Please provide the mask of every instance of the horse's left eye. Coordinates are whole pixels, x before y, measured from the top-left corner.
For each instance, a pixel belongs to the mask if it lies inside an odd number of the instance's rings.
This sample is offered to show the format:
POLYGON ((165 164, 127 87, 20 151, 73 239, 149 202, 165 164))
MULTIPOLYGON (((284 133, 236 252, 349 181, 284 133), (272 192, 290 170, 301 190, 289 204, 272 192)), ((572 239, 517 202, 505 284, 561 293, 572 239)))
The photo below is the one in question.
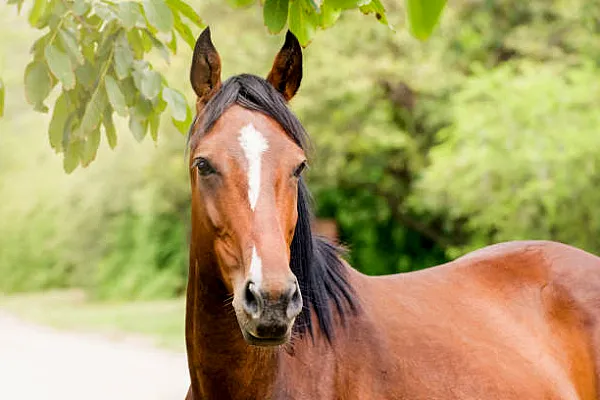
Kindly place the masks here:
POLYGON ((203 158, 198 158, 195 163, 200 175, 203 176, 207 176, 216 173, 216 171, 209 162, 209 161, 203 158))
POLYGON ((297 166, 293 173, 294 177, 300 177, 303 171, 306 169, 307 165, 306 161, 304 161, 298 166, 297 166))

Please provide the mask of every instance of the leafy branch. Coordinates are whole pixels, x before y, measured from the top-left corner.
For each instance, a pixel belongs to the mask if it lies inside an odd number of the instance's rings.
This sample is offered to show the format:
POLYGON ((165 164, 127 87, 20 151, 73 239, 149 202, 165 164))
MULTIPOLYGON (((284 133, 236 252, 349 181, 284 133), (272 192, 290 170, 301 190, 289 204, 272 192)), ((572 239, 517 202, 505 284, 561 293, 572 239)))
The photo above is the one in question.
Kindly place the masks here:
MULTIPOLYGON (((130 131, 137 140, 142 141, 149 132, 153 140, 157 140, 161 114, 169 107, 173 124, 183 133, 191 123, 192 112, 183 95, 169 85, 164 75, 157 71, 147 59, 148 52, 156 51, 167 63, 176 52, 180 38, 193 49, 195 38, 190 27, 204 28, 203 21, 193 8, 183 0, 129 0, 116 2, 109 0, 33 0, 27 18, 31 26, 45 32, 32 46, 33 59, 26 67, 24 77, 26 99, 36 111, 45 113, 51 110, 45 103, 54 101, 49 131, 50 146, 58 153, 64 153, 64 171, 71 172, 80 165, 85 167, 95 159, 103 130, 111 148, 117 145, 117 136, 113 119, 114 113, 128 119, 130 131), (51 96, 57 86, 56 95, 51 96)), ((325 29, 334 25, 343 11, 357 9, 366 14, 373 14, 380 23, 390 26, 381 0, 264 0, 263 7, 265 25, 271 33, 280 33, 287 25, 304 46, 309 44, 318 29, 325 29)), ((419 38, 425 38, 431 33, 446 0, 406 0, 412 33, 419 38)), ((244 7, 254 4, 254 0, 228 0, 233 7, 244 7)), ((0 80, 0 117, 4 111, 4 86, 0 80)), ((21 11, 25 0, 8 0, 8 4, 13 4, 21 11)))

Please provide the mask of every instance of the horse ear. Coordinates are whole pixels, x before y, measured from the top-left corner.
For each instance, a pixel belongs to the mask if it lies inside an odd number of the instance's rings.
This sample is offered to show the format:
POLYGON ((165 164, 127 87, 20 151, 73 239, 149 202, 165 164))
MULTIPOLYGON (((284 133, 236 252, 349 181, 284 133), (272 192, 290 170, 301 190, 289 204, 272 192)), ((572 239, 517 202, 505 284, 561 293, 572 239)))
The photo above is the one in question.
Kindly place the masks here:
POLYGON ((197 40, 195 46, 190 74, 190 78, 191 84, 198 98, 197 103, 198 107, 203 107, 219 88, 221 85, 221 64, 219 55, 211 40, 210 28, 208 26, 201 34, 197 40))
POLYGON ((271 83, 283 95, 287 102, 295 95, 300 85, 302 77, 302 52, 301 47, 296 37, 288 30, 285 41, 281 49, 274 60, 273 66, 266 80, 271 83))

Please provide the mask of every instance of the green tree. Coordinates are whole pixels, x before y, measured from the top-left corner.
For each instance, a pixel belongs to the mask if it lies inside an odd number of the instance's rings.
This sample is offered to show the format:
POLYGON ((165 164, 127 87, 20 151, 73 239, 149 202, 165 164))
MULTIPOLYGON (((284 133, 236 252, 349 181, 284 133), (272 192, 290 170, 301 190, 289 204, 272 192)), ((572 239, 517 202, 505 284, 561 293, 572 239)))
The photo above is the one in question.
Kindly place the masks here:
MULTIPOLYGON (((477 247, 502 240, 528 238, 556 239, 600 253, 597 241, 600 229, 597 193, 598 167, 597 109, 600 75, 600 8, 595 0, 514 1, 459 0, 446 10, 437 34, 424 42, 416 41, 405 28, 396 33, 357 12, 342 13, 334 29, 323 30, 305 51, 306 80, 291 105, 314 141, 308 178, 316 200, 318 216, 336 218, 344 243, 349 244, 351 263, 365 273, 377 274, 418 269, 437 264, 477 247)), ((0 120, 0 222, 0 286, 8 291, 83 284, 96 297, 153 297, 177 294, 185 281, 188 192, 182 137, 170 124, 162 124, 159 146, 148 140, 137 144, 130 135, 119 135, 119 147, 111 152, 103 139, 99 157, 87 170, 67 175, 60 170, 60 159, 51 155, 38 127, 48 123, 50 115, 32 113, 25 104, 16 116, 0 120)), ((261 7, 238 10, 219 2, 204 2, 197 10, 207 21, 220 21, 213 37, 223 59, 224 76, 244 72, 264 74, 281 43, 279 37, 266 35, 261 7), (243 25, 244 35, 220 34, 234 30, 243 25)), ((35 31, 9 29, 10 40, 0 41, 0 49, 14 56, 4 72, 8 105, 15 109, 21 87, 15 88, 29 57, 19 51, 35 31)), ((182 45, 167 67, 157 54, 148 57, 171 85, 189 94, 187 76, 191 48, 182 45)), ((385 12, 389 22, 399 27, 406 12, 404 3, 391 4, 385 12)), ((114 118, 120 133, 127 129, 127 120, 114 118)), ((11 17, 0 13, 0 21, 11 26, 11 17)))
MULTIPOLYGON (((111 147, 117 146, 117 135, 113 117, 117 115, 128 119, 129 130, 139 142, 149 133, 156 142, 162 113, 168 108, 174 125, 183 133, 192 120, 192 112, 184 95, 172 86, 156 67, 158 56, 169 64, 171 55, 175 55, 182 41, 193 49, 195 38, 192 28, 204 28, 204 23, 192 5, 184 0, 113 1, 109 0, 32 0, 28 15, 30 25, 44 33, 32 46, 33 59, 25 71, 24 81, 27 98, 37 112, 49 112, 48 102, 52 103, 52 117, 48 131, 51 146, 58 153, 64 153, 64 171, 71 172, 80 165, 87 166, 95 159, 102 131, 111 147)), ((309 44, 318 29, 325 29, 334 25, 343 11, 358 9, 365 14, 373 14, 379 22, 388 25, 385 9, 380 0, 266 0, 262 2, 264 23, 270 33, 280 33, 287 25, 304 46, 309 44)), ((407 0, 407 13, 412 34, 425 39, 432 31, 445 4, 445 0, 407 0)), ((256 0, 228 0, 232 7, 250 7, 256 0)), ((4 88, 0 80, 0 116, 3 112, 4 88)), ((26 0, 7 0, 21 10, 26 0)))
POLYGON ((321 215, 337 218, 355 265, 370 273, 404 271, 430 266, 490 243, 517 238, 543 238, 561 240, 597 252, 594 199, 589 192, 576 207, 564 194, 580 195, 596 186, 592 172, 572 177, 582 191, 569 190, 568 179, 584 160, 592 162, 588 152, 598 150, 594 135, 595 83, 599 74, 600 46, 600 6, 593 0, 575 1, 492 2, 483 1, 457 1, 447 11, 437 34, 426 43, 417 43, 402 35, 388 36, 374 29, 367 32, 355 20, 339 23, 346 41, 339 45, 332 36, 314 43, 311 50, 333 53, 310 70, 315 71, 303 88, 304 95, 294 104, 315 140, 319 159, 326 160, 311 172, 321 215), (536 140, 546 145, 546 152, 538 154, 540 164, 553 165, 561 147, 578 155, 559 164, 561 173, 551 168, 545 184, 530 169, 528 154, 537 150, 536 140), (491 189, 483 184, 486 168, 502 178, 491 189), (524 213, 523 198, 512 193, 526 194, 537 211, 524 213), (567 225, 569 207, 575 207, 581 216, 571 225, 567 225), (556 202, 562 223, 545 203, 556 202), (517 143, 509 151, 501 145, 505 140, 517 143), (335 75, 326 69, 333 59, 336 65, 335 75), (377 47, 364 46, 365 41, 380 43, 377 47), (525 131, 537 132, 525 140, 525 131), (581 134, 574 140, 574 128, 581 134), (478 140, 486 132, 486 141, 478 140))

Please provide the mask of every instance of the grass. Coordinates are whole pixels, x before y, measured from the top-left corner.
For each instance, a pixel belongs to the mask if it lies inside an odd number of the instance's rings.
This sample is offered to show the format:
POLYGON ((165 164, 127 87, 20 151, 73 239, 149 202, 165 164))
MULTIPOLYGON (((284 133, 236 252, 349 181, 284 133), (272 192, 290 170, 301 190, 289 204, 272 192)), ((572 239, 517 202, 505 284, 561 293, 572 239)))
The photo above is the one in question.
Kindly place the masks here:
POLYGON ((87 300, 82 291, 75 290, 29 294, 9 295, 0 295, 0 310, 5 310, 17 316, 29 321, 63 330, 100 334, 115 339, 119 339, 136 336, 146 339, 158 346, 177 351, 184 351, 184 299, 163 300, 125 303, 98 303, 87 300))

